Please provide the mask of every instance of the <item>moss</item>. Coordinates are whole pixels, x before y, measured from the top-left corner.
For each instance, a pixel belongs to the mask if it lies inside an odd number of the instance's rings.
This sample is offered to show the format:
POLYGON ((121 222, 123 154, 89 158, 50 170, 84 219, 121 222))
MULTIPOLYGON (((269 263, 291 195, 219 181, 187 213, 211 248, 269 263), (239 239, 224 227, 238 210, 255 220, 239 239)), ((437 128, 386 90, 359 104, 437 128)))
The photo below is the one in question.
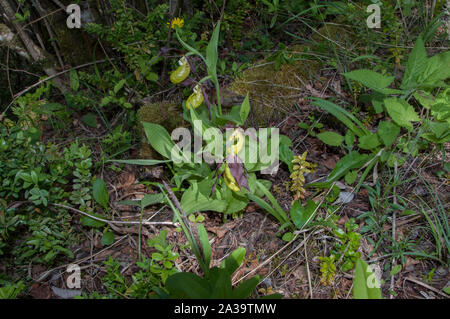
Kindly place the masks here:
POLYGON ((148 143, 144 132, 142 122, 156 123, 162 126, 170 133, 177 127, 186 126, 182 116, 181 107, 177 104, 170 102, 159 102, 157 103, 150 103, 140 108, 137 113, 138 129, 141 140, 141 149, 140 156, 143 158, 160 158, 160 155, 155 152, 148 143))
MULTIPOLYGON (((324 42, 329 44, 330 40, 336 42, 340 45, 348 49, 352 49, 352 42, 354 42, 355 36, 346 28, 342 26, 332 23, 326 23, 326 24, 313 33, 311 37, 312 40, 318 43, 324 42)), ((336 19, 336 23, 339 23, 339 19, 336 19)))
POLYGON ((294 59, 293 63, 281 64, 277 70, 274 63, 263 59, 250 68, 244 71, 240 78, 230 84, 229 90, 237 94, 245 96, 248 92, 252 102, 252 110, 248 125, 263 126, 289 112, 298 99, 303 90, 303 86, 319 72, 319 62, 311 60, 306 60, 300 56, 308 48, 305 46, 294 46, 288 52, 294 59))

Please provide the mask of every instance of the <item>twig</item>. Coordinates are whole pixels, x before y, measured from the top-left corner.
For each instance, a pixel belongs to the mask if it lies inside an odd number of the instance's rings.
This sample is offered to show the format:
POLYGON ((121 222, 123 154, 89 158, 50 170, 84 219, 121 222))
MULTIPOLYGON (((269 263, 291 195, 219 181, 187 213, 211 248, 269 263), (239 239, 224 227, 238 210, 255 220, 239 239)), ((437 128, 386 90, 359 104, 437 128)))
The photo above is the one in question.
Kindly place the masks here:
MULTIPOLYGON (((392 223, 392 227, 393 245, 396 241, 396 210, 393 211, 392 223)), ((392 299, 395 297, 392 293, 394 288, 395 279, 395 275, 391 275, 390 290, 390 299, 392 299)), ((393 190, 394 198, 393 197, 394 204, 397 204, 397 200, 395 195, 396 191, 396 187, 394 186, 393 190)), ((397 177, 397 162, 395 162, 394 167, 394 176, 397 177)), ((394 255, 392 262, 392 263, 393 268, 396 264, 396 260, 394 255)))
POLYGON ((12 98, 14 98, 14 94, 12 89, 10 80, 9 65, 9 58, 10 48, 11 47, 7 46, 7 50, 6 65, 6 70, 8 85, 10 91, 11 97, 12 98))
POLYGON ((91 215, 75 208, 66 205, 54 203, 51 205, 67 209, 78 213, 93 219, 99 221, 106 223, 111 226, 112 225, 137 225, 141 224, 146 225, 163 225, 178 226, 178 223, 168 222, 157 222, 141 221, 143 222, 135 221, 116 221, 104 219, 96 216, 91 215))
MULTIPOLYGON (((173 192, 171 188, 165 179, 162 179, 162 183, 168 193, 168 194, 170 198, 177 208, 182 214, 183 218, 187 220, 187 216, 184 210, 176 197, 173 192)), ((187 224, 189 224, 188 222, 187 224)))
POLYGON ((43 8, 38 1, 34 0, 32 0, 32 1, 34 5, 37 9, 42 18, 43 18, 45 26, 49 35, 49 37, 55 39, 55 41, 50 41, 62 69, 64 69, 64 63, 61 56, 59 49, 55 42, 56 41, 56 37, 47 18, 46 17, 45 12, 43 8))
POLYGON ((405 280, 407 280, 422 286, 444 297, 448 299, 449 297, 449 296, 437 289, 416 279, 411 277, 406 277, 405 280))
POLYGON ((309 288, 310 292, 310 298, 313 299, 313 294, 311 280, 311 276, 309 268, 309 263, 307 253, 307 248, 306 246, 307 242, 306 238, 306 234, 304 234, 304 248, 306 264, 307 267, 306 267, 308 279, 309 288))

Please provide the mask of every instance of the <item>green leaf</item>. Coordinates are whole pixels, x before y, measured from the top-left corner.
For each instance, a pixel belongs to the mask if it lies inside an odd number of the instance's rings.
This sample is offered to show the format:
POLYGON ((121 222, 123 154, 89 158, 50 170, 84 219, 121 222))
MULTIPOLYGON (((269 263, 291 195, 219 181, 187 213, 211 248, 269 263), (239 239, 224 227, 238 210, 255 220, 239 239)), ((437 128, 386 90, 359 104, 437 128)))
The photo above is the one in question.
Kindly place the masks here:
POLYGON ((409 56, 402 82, 401 87, 403 89, 407 89, 414 88, 417 84, 417 79, 423 72, 427 63, 427 56, 425 48, 424 43, 421 36, 419 36, 416 41, 415 45, 409 56))
POLYGON ((232 275, 239 267, 243 261, 245 257, 246 252, 245 248, 241 247, 236 248, 224 261, 223 260, 220 266, 221 269, 225 269, 229 275, 232 275))
POLYGON ((292 240, 294 240, 292 239, 296 236, 291 232, 286 232, 284 235, 283 233, 282 240, 288 242, 292 240))
POLYGON ((348 148, 349 147, 353 147, 355 138, 353 131, 349 130, 347 130, 347 131, 344 138, 345 138, 345 142, 348 148))
POLYGON ((84 124, 90 127, 95 128, 97 127, 97 119, 93 113, 88 113, 81 118, 81 119, 84 124))
MULTIPOLYGON (((98 228, 102 227, 106 225, 104 222, 96 220, 87 216, 83 215, 80 219, 82 225, 88 227, 98 228)), ((104 219, 104 216, 97 214, 90 214, 90 215, 104 219)))
POLYGON ((402 269, 402 265, 400 264, 396 265, 395 265, 390 272, 390 275, 391 277, 394 276, 399 273, 402 269))
POLYGON ((279 159, 288 166, 290 172, 292 172, 293 166, 292 160, 294 155, 290 147, 285 144, 281 144, 280 142, 279 149, 279 159))
POLYGON ((391 122, 385 121, 381 121, 379 124, 378 128, 378 132, 377 132, 382 141, 384 145, 388 147, 392 145, 400 132, 400 127, 395 124, 391 122))
POLYGON ((388 98, 384 100, 386 110, 389 115, 395 123, 402 127, 404 127, 411 131, 413 129, 411 122, 416 121, 420 121, 420 119, 416 113, 413 108, 409 103, 402 99, 396 98, 388 98))
POLYGON ((240 115, 241 123, 243 124, 246 120, 250 111, 250 107, 249 98, 248 92, 244 100, 241 105, 240 110, 240 115))
POLYGON ((163 203, 165 198, 163 194, 162 193, 159 193, 155 194, 146 194, 141 200, 141 208, 143 209, 151 205, 157 204, 159 203, 163 203))
POLYGON ((382 75, 374 71, 366 69, 358 69, 360 70, 355 70, 343 74, 346 78, 351 79, 360 83, 374 90, 381 91, 386 91, 382 89, 384 89, 388 86, 394 81, 395 77, 393 76, 388 76, 382 75))
POLYGON ((375 275, 366 262, 360 259, 359 258, 356 262, 354 273, 353 294, 354 299, 381 299, 381 293, 380 284, 377 279, 375 275))
POLYGON ((208 282, 204 279, 192 273, 181 272, 172 275, 166 279, 166 287, 170 293, 173 297, 177 298, 206 299, 211 297, 211 293, 208 282))
POLYGON ((203 193, 198 191, 199 185, 201 186, 201 183, 207 182, 211 185, 209 189, 210 192, 213 182, 209 180, 206 180, 197 184, 196 182, 192 185, 184 192, 180 201, 181 206, 185 211, 187 215, 193 212, 206 211, 210 210, 220 212, 224 212, 227 207, 227 202, 224 200, 215 199, 208 196, 203 193))
POLYGON ((367 134, 369 135, 362 136, 359 140, 358 148, 359 147, 365 150, 371 150, 379 146, 381 144, 380 143, 376 134, 367 134))
POLYGON ((366 163, 368 155, 364 154, 360 154, 356 151, 353 151, 348 154, 340 159, 330 174, 327 180, 328 182, 332 182, 339 179, 347 173, 350 169, 359 168, 366 163))
POLYGON ((70 85, 72 90, 76 92, 79 88, 80 86, 78 74, 76 70, 72 69, 69 74, 70 78, 70 85))
POLYGON ((150 144, 157 152, 163 156, 168 159, 172 159, 172 154, 179 159, 184 160, 188 163, 190 161, 175 143, 174 143, 166 129, 162 126, 158 124, 152 123, 142 122, 144 129, 145 133, 150 144), (173 149, 173 154, 171 153, 173 149))
POLYGON ((119 81, 114 87, 114 89, 113 89, 115 94, 116 94, 122 89, 126 82, 126 79, 123 79, 119 81))
POLYGON ((105 183, 102 179, 98 178, 99 179, 96 179, 93 185, 93 196, 96 202, 100 204, 103 208, 107 209, 108 207, 109 200, 109 196, 107 188, 105 183))
POLYGON ((450 295, 450 286, 446 286, 448 287, 444 287, 443 290, 446 294, 450 295))
POLYGON ((419 77, 418 82, 421 86, 426 87, 434 87, 445 86, 444 80, 448 79, 450 76, 450 50, 442 53, 435 55, 427 60, 427 62, 422 73, 419 77))
POLYGON ((339 134, 334 132, 329 131, 327 132, 319 133, 317 136, 321 141, 329 145, 334 146, 340 146, 344 140, 344 138, 343 136, 339 134))
POLYGON ((208 268, 209 267, 211 259, 211 248, 207 232, 205 228, 202 224, 199 224, 197 229, 202 248, 203 255, 205 264, 208 268))
POLYGON ((232 294, 232 298, 235 299, 244 299, 249 297, 255 289, 259 283, 260 281, 260 276, 256 276, 244 281, 237 287, 233 290, 232 294))
POLYGON ((311 200, 308 200, 306 205, 307 206, 303 207, 299 200, 295 202, 294 203, 291 207, 290 211, 290 215, 292 219, 293 222, 298 229, 303 229, 308 223, 312 221, 312 215, 315 211, 318 205, 319 204, 311 200))
POLYGON ((101 242, 102 246, 108 246, 114 243, 114 233, 110 231, 109 231, 105 233, 104 233, 102 237, 101 242))
POLYGON ((356 170, 355 170, 348 172, 345 176, 345 182, 349 185, 353 184, 356 180, 358 171, 356 170))
POLYGON ((363 124, 354 116, 350 113, 341 107, 333 103, 323 99, 317 98, 310 98, 313 100, 312 105, 317 106, 332 114, 345 125, 357 135, 360 136, 367 134, 368 130, 364 128, 363 124))

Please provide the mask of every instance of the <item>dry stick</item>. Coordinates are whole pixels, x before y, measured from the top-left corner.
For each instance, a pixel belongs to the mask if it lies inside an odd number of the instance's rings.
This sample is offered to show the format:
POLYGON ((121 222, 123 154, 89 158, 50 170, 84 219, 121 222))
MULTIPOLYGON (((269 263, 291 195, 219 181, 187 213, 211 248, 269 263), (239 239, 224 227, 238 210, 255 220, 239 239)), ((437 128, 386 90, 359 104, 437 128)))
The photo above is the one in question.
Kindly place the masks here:
POLYGON ((66 6, 65 6, 58 0, 52 0, 59 8, 65 11, 66 11, 66 6))
POLYGON ((174 194, 171 188, 165 179, 162 179, 162 183, 168 193, 169 196, 172 201, 180 212, 181 212, 186 224, 189 225, 186 214, 180 203, 174 194))
MULTIPOLYGON (((396 239, 396 210, 393 211, 392 226, 392 232, 393 240, 395 243, 396 239)), ((392 275, 391 278, 390 286, 390 290, 391 296, 390 294, 390 299, 394 298, 393 292, 395 280, 395 275, 392 275)), ((397 204, 397 200, 395 195, 396 191, 396 187, 393 188, 394 198, 394 204, 397 204)), ((394 175, 397 176, 397 162, 395 162, 394 165, 394 175)), ((394 268, 396 264, 396 260, 395 257, 393 257, 392 264, 394 268)))
POLYGON ((7 46, 7 51, 6 66, 6 70, 8 83, 9 91, 10 89, 11 98, 14 98, 14 94, 11 86, 9 70, 9 56, 10 48, 11 47, 7 46))
MULTIPOLYGON (((33 3, 37 9, 44 21, 44 23, 49 34, 50 38, 56 39, 56 37, 47 18, 46 18, 44 9, 43 8, 38 1, 34 0, 32 0, 33 3)), ((54 50, 58 60, 62 69, 64 69, 64 63, 61 56, 60 52, 55 42, 56 41, 51 41, 51 44, 54 50)))
POLYGON ((309 288, 310 292, 310 298, 313 299, 313 294, 311 281, 311 277, 309 267, 309 263, 307 253, 307 248, 306 246, 307 242, 306 238, 306 234, 304 232, 304 243, 305 241, 304 248, 305 256, 307 273, 308 279, 309 288))
POLYGON ((61 204, 59 204, 53 203, 52 205, 70 210, 86 216, 95 220, 100 221, 106 223, 111 226, 118 225, 137 225, 141 224, 148 225, 163 225, 178 226, 178 223, 168 222, 155 222, 141 221, 143 222, 137 221, 118 221, 108 220, 95 216, 89 214, 75 208, 61 204))
POLYGON ((449 297, 449 296, 437 289, 418 280, 414 278, 410 277, 407 277, 403 280, 407 280, 422 286, 444 297, 448 299, 449 297))
POLYGON ((32 21, 22 26, 24 27, 24 28, 35 23, 52 15, 61 11, 62 11, 61 9, 57 9, 57 10, 51 12, 32 21))

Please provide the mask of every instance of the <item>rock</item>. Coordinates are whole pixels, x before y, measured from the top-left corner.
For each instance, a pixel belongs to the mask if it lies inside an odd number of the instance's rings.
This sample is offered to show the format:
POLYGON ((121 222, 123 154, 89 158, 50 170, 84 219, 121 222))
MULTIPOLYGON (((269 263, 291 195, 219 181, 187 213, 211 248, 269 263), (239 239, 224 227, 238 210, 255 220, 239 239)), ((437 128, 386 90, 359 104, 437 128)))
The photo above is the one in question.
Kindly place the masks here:
POLYGON ((337 202, 341 203, 346 204, 352 201, 354 197, 354 194, 349 192, 341 192, 339 193, 339 197, 337 201, 337 202))

